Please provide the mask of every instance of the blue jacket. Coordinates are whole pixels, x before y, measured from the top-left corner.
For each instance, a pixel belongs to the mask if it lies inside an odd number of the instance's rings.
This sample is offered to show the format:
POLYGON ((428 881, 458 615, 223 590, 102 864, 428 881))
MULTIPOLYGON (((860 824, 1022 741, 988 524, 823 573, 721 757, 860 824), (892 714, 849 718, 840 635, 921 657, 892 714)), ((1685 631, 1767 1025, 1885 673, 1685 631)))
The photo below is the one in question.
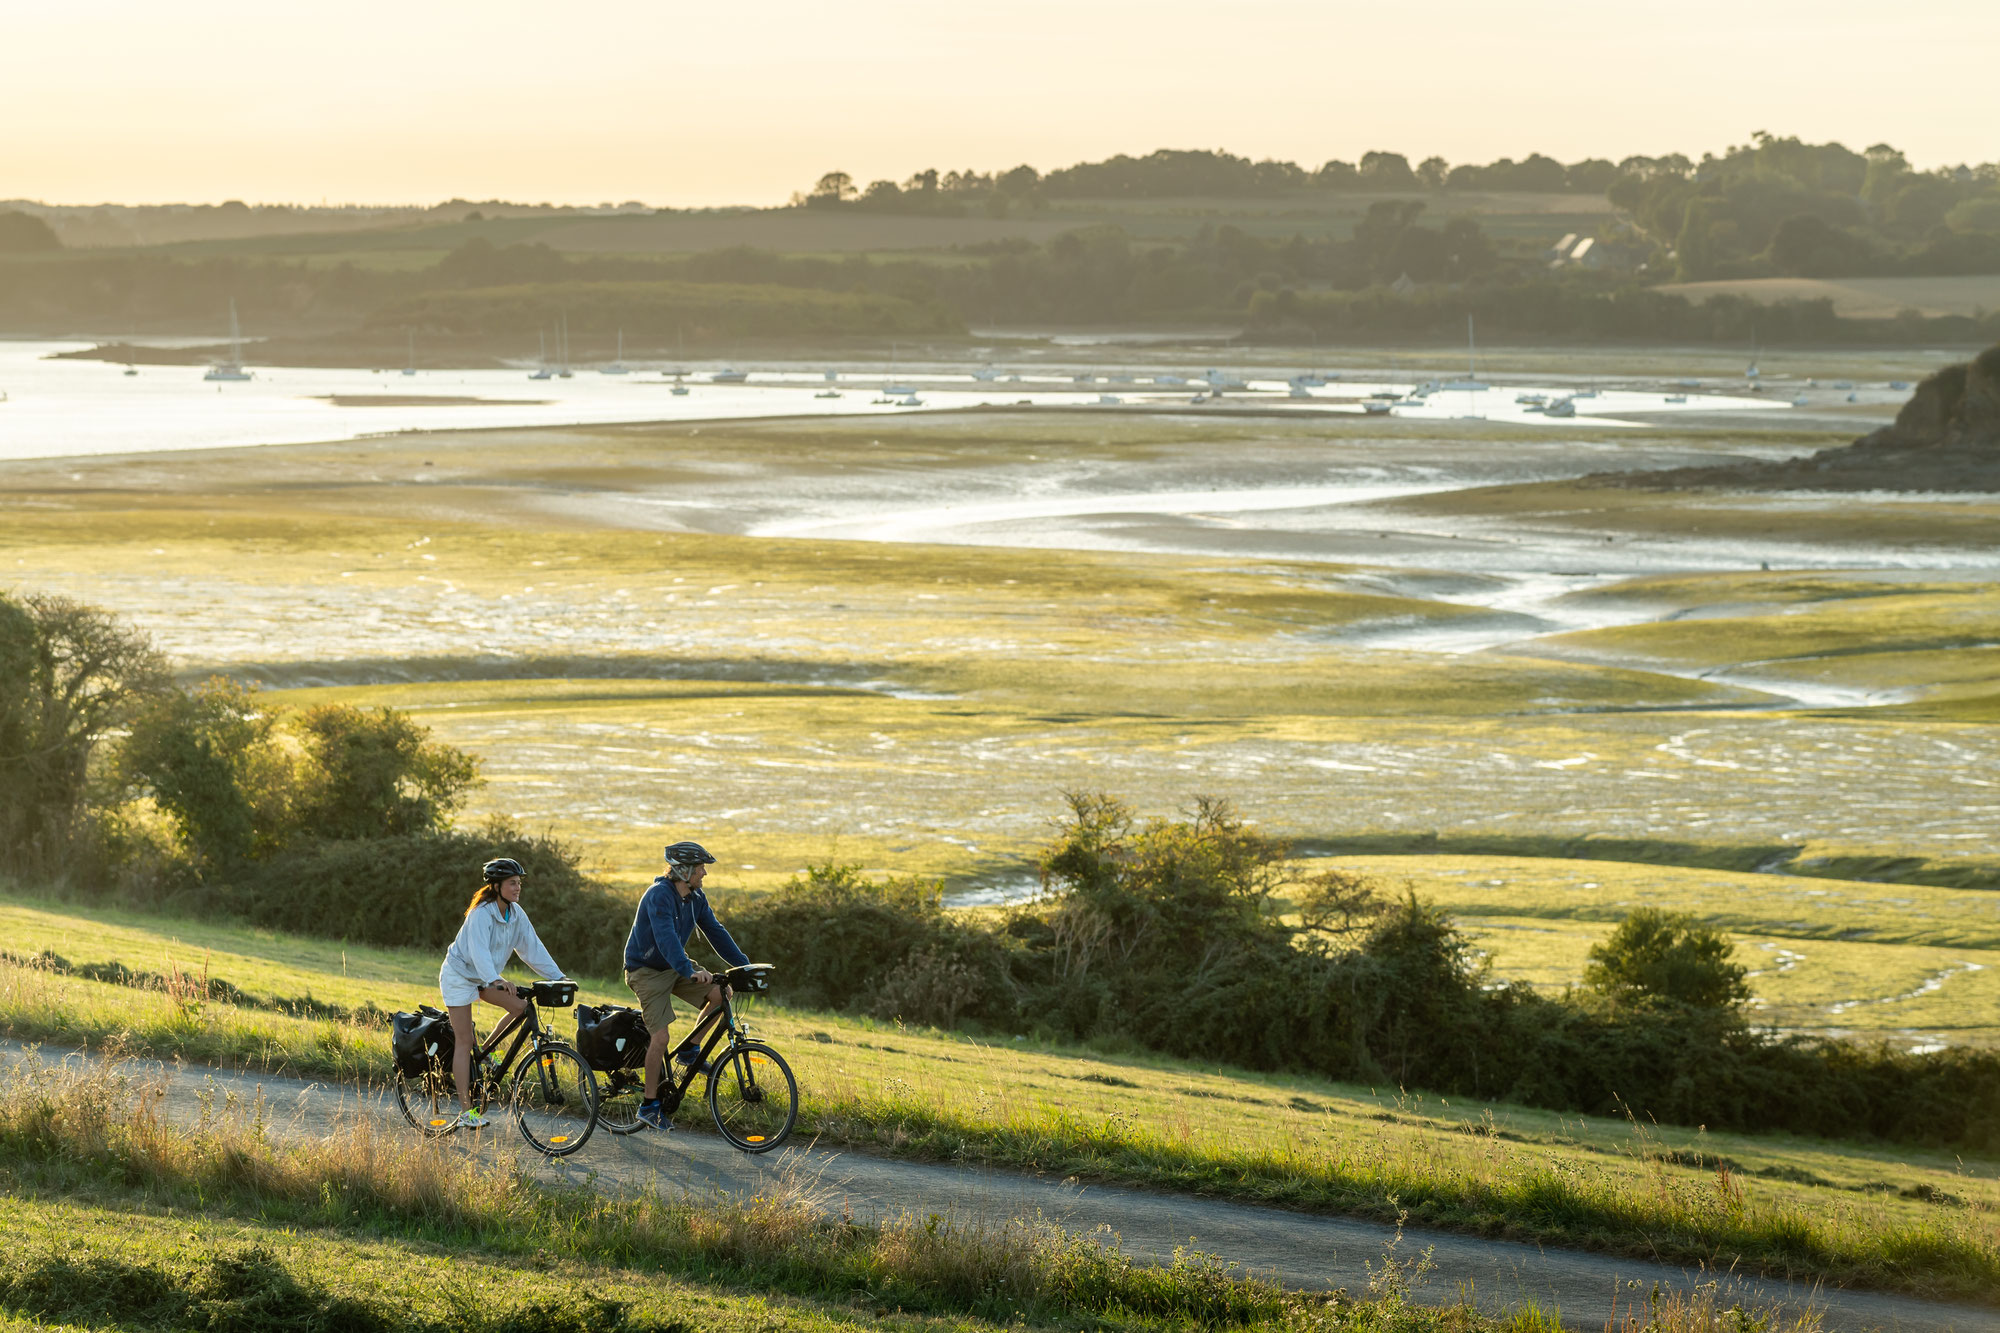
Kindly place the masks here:
POLYGON ((642 894, 625 950, 625 965, 628 970, 644 967, 675 972, 690 978, 697 969, 686 953, 686 945, 697 926, 708 943, 724 958, 739 967, 750 961, 717 920, 702 890, 696 890, 684 900, 667 877, 661 876, 642 894))

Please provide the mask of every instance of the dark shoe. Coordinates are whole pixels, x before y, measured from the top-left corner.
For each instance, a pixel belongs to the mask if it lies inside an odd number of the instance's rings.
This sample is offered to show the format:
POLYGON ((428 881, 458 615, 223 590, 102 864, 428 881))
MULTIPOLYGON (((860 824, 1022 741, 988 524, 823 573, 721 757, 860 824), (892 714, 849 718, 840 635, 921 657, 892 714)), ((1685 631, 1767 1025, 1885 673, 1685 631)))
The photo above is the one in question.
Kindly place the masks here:
POLYGON ((689 1043, 676 1049, 673 1056, 674 1060, 682 1066, 702 1072, 707 1072, 707 1066, 703 1063, 700 1045, 689 1043))
POLYGON ((642 1102, 636 1114, 636 1119, 641 1125, 655 1129, 671 1132, 674 1127, 667 1113, 658 1100, 642 1102))

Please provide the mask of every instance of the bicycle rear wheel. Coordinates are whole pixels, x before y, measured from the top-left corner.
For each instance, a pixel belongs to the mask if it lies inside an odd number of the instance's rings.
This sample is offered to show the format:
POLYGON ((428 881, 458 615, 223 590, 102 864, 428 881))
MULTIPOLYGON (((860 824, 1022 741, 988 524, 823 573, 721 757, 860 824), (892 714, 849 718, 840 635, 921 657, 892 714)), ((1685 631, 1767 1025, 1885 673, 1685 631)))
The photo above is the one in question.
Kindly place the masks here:
POLYGON ((512 1084, 508 1105, 524 1138, 539 1152, 552 1157, 565 1156, 580 1149, 589 1138, 597 1122, 596 1083, 592 1072, 574 1049, 558 1042, 545 1042, 528 1053, 512 1084))
POLYGON ((618 1135, 628 1135, 643 1128, 636 1115, 643 1097, 643 1075, 638 1069, 596 1073, 598 1122, 609 1132, 618 1135))
POLYGON ((429 1137, 439 1137, 451 1133, 457 1126, 459 1111, 449 1071, 434 1067, 421 1075, 411 1076, 398 1072, 394 1085, 396 1099, 402 1113, 411 1125, 429 1137))
POLYGON ((707 1083, 707 1103, 718 1130, 735 1147, 749 1153, 763 1153, 778 1147, 791 1133, 797 1120, 798 1100, 796 1082, 787 1064, 772 1048, 760 1042, 747 1042, 730 1048, 716 1058, 707 1083))

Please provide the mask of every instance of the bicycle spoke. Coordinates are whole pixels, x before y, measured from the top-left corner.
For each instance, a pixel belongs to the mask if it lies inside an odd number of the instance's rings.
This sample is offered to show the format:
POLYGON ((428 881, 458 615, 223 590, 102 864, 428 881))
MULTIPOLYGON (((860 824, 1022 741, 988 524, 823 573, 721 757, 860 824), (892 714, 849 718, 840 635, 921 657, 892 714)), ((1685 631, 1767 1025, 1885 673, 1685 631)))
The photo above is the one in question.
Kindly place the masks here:
POLYGON ((564 1045, 551 1043, 528 1053, 528 1063, 516 1074, 509 1106, 525 1139, 538 1151, 551 1156, 562 1156, 581 1148, 595 1127, 597 1116, 596 1081, 577 1052, 564 1045))
POLYGON ((725 1051, 718 1059, 708 1083, 708 1105, 717 1127, 734 1146, 749 1152, 767 1152, 785 1141, 796 1121, 798 1103, 796 1084, 788 1066, 775 1051, 761 1043, 747 1043, 725 1051))

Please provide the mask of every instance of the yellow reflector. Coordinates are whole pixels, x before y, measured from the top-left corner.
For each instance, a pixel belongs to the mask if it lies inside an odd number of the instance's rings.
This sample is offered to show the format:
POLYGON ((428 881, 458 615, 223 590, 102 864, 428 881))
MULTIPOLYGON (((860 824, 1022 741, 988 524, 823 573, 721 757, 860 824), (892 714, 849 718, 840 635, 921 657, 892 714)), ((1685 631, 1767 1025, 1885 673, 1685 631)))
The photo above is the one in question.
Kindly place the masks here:
POLYGON ((758 1064, 769 1064, 768 1058, 754 1055, 750 1057, 751 1063, 758 1064))
POLYGON ((759 1135, 750 1135, 745 1137, 747 1142, 758 1143, 765 1141, 765 1136, 759 1135))
POLYGON ((431 1127, 443 1127, 452 1122, 446 1119, 434 1119, 430 1121, 431 1127))
POLYGON ((550 1138, 551 1144, 561 1144, 569 1141, 569 1135, 557 1135, 550 1138))

